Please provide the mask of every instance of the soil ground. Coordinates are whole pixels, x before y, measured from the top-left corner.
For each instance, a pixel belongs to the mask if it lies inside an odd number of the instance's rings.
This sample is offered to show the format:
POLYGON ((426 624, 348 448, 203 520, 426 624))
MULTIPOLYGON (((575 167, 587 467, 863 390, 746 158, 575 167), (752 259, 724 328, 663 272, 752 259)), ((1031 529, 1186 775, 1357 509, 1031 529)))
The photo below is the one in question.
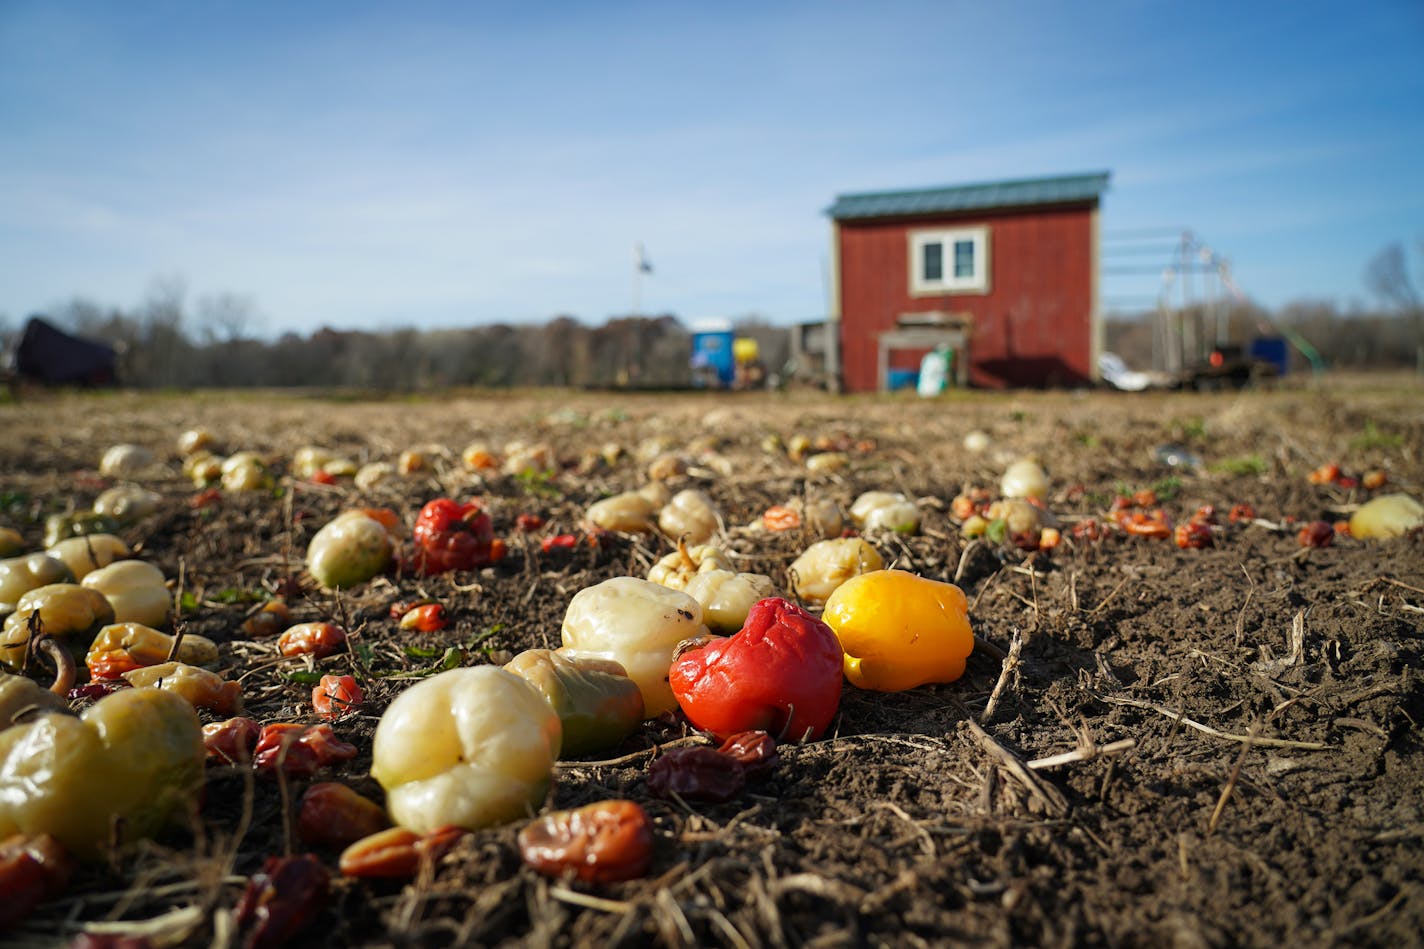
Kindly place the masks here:
MULTIPOLYGON (((1424 930, 1424 695, 1418 675, 1424 619, 1424 538, 1300 546, 1301 523, 1345 518, 1371 491, 1306 480, 1312 468, 1336 461, 1347 476, 1382 468, 1392 490, 1424 496, 1424 390, 1416 380, 1370 377, 1232 394, 957 393, 935 400, 788 394, 464 393, 401 400, 244 393, 43 395, 0 406, 0 520, 39 546, 44 514, 87 507, 109 482, 96 472, 105 448, 124 441, 150 447, 168 467, 146 485, 164 496, 158 513, 123 530, 126 541, 196 597, 185 628, 220 641, 225 672, 243 682, 247 714, 263 723, 313 720, 304 660, 279 660, 272 642, 246 640, 240 624, 263 597, 295 592, 307 539, 343 507, 389 505, 407 520, 433 496, 484 497, 510 553, 496 568, 429 578, 387 576, 339 597, 305 587, 291 602, 297 619, 331 618, 348 627, 358 648, 310 667, 365 677, 368 705, 335 725, 359 757, 319 775, 381 799, 369 775, 371 734, 384 707, 453 645, 464 664, 500 663, 524 648, 554 646, 572 594, 610 576, 641 574, 673 545, 664 538, 612 538, 599 549, 541 552, 542 537, 574 529, 591 501, 645 483, 648 453, 678 451, 721 510, 740 567, 785 582, 788 565, 814 537, 755 528, 767 506, 827 494, 847 506, 864 490, 898 491, 916 499, 924 520, 917 535, 870 535, 888 564, 963 586, 977 634, 1019 658, 1012 668, 977 650, 962 680, 888 695, 847 688, 829 738, 783 747, 774 775, 729 804, 671 804, 649 795, 645 773, 658 747, 694 734, 674 716, 650 722, 599 762, 562 762, 548 808, 623 796, 643 804, 656 823, 656 858, 648 878, 601 887, 549 880, 520 865, 513 825, 471 833, 429 873, 408 884, 340 879, 295 945, 972 945, 1415 946, 1424 930), (411 446, 438 445, 433 469, 366 491, 282 480, 280 491, 225 493, 216 505, 195 509, 173 446, 180 431, 204 425, 228 449, 264 452, 280 473, 299 446, 320 445, 360 461, 390 460, 411 446), (948 502, 967 487, 995 488, 1007 462, 1035 454, 1052 475, 1048 505, 1064 526, 1060 547, 1035 552, 963 538, 948 502), (1222 514, 1211 549, 1191 549, 1111 531, 1097 542, 1072 538, 1072 524, 1105 515, 1113 497, 1151 488, 1176 523, 1208 504, 1222 514), (468 473, 458 456, 473 440, 548 442, 562 466, 548 478, 468 473), (394 599, 436 596, 454 620, 438 634, 403 634, 387 614, 394 599), (779 449, 799 434, 848 451, 845 469, 817 475, 779 449), (622 461, 580 471, 578 461, 611 442, 626 450, 622 461), (1180 445, 1201 463, 1169 466, 1155 449, 1180 445), (1258 518, 1230 524, 1224 512, 1249 502, 1258 518), (546 518, 533 534, 515 529, 522 512, 546 518), (990 436, 983 453, 963 447, 972 429, 990 436), (1040 760, 1078 749, 1065 764, 1040 760)), ((241 769, 211 767, 201 827, 77 875, 70 888, 1 940, 46 946, 107 924, 166 918, 170 937, 190 945, 230 944, 233 906, 265 858, 292 849, 291 814, 303 782, 254 781, 241 769)))

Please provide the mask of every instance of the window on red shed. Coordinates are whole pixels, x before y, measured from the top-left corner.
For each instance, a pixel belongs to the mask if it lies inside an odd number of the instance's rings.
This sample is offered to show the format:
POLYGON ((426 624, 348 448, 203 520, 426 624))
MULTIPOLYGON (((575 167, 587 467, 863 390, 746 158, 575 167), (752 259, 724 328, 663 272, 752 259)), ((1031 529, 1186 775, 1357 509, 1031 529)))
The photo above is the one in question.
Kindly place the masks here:
POLYGON ((989 266, 988 228, 984 226, 952 229, 920 230, 910 232, 910 292, 914 297, 952 293, 987 293, 989 266))

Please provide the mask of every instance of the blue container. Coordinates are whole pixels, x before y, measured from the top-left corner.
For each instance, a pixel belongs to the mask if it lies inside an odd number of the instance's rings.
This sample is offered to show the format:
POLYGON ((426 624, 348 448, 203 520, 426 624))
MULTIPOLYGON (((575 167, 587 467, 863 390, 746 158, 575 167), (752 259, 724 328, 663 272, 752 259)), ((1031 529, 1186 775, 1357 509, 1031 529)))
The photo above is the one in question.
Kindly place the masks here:
POLYGON ((718 331, 693 332, 692 337, 692 351, 691 366, 694 371, 694 380, 697 381, 711 374, 720 386, 731 386, 735 375, 735 363, 733 350, 734 332, 730 330, 718 331))
POLYGON ((1279 375, 1285 375, 1289 367, 1289 353, 1286 339, 1282 337, 1262 337, 1252 340, 1249 349, 1250 358, 1274 365, 1279 375))
POLYGON ((895 391, 908 388, 914 388, 918 385, 919 377, 919 371, 911 369, 903 369, 889 368, 887 372, 887 386, 890 391, 895 391))

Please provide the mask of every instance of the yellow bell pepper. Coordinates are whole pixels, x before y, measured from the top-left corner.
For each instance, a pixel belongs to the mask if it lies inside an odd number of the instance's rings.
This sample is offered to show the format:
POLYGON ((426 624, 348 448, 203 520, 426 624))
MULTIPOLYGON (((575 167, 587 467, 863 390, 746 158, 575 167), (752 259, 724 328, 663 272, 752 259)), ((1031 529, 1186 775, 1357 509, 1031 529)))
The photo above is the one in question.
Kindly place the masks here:
POLYGON ((965 595, 957 586, 897 570, 878 570, 852 577, 839 586, 828 598, 822 617, 838 637, 845 653, 844 668, 847 679, 858 688, 880 691, 900 691, 924 684, 952 682, 961 676, 974 643, 965 595))

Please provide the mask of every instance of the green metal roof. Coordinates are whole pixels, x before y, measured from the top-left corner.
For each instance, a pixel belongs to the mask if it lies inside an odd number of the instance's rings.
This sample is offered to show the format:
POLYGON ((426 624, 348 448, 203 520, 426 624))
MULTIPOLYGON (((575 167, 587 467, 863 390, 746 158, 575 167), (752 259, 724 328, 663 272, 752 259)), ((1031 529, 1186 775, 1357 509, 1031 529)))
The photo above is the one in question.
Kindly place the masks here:
POLYGON ((826 213, 835 220, 845 220, 924 215, 930 214, 1096 201, 1107 188, 1109 172, 972 184, 937 188, 839 195, 826 213))

